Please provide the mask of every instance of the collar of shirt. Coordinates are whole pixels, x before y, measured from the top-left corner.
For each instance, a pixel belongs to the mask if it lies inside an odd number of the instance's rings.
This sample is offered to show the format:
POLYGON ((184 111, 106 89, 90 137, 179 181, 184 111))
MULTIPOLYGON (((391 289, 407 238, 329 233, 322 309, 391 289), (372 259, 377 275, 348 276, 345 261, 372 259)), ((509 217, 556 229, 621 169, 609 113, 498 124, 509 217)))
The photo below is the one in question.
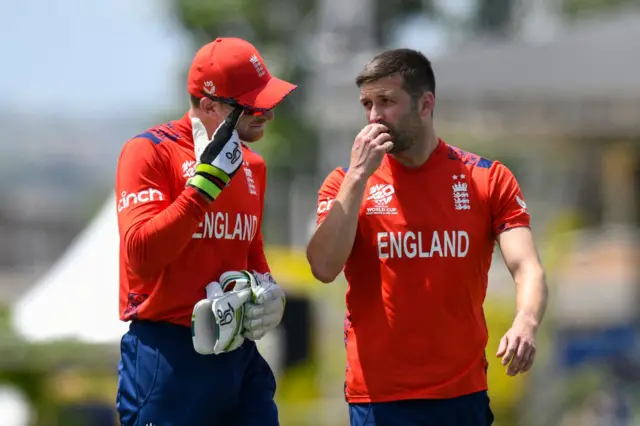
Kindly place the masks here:
POLYGON ((430 170, 438 162, 440 158, 446 151, 446 143, 440 137, 438 140, 438 144, 427 160, 423 164, 418 167, 412 168, 407 167, 394 158, 390 155, 385 155, 383 162, 392 173, 407 173, 411 174, 420 173, 430 170))
POLYGON ((172 121, 172 125, 176 132, 181 136, 192 143, 193 143, 192 127, 190 118, 188 112, 183 115, 183 117, 177 120, 172 121))

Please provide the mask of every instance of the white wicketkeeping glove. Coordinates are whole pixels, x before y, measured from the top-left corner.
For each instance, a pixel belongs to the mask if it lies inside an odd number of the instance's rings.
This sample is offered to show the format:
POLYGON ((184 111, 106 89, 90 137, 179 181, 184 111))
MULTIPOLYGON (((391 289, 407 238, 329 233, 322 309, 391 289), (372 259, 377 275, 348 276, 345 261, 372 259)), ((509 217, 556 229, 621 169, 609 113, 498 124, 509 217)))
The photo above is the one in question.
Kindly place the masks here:
POLYGON ((245 340, 242 334, 245 309, 244 304, 253 297, 249 283, 249 279, 245 274, 241 275, 237 273, 225 273, 220 278, 220 283, 213 282, 206 286, 207 299, 203 299, 195 305, 192 316, 192 337, 194 348, 199 354, 218 354, 232 351, 240 347, 245 340))
POLYGON ((228 185, 230 181, 243 164, 242 144, 235 129, 238 119, 244 113, 242 109, 236 108, 228 116, 216 129, 211 139, 208 136, 207 129, 199 118, 191 116, 193 139, 194 137, 194 150, 196 162, 195 175, 190 178, 187 183, 208 197, 211 201, 215 200, 228 185))
POLYGON ((280 286, 274 280, 270 273, 260 273, 253 271, 251 274, 250 286, 252 294, 252 299, 245 303, 244 329, 243 336, 248 339, 253 340, 259 340, 267 333, 279 325, 283 317, 286 301, 286 297, 284 292, 280 286))

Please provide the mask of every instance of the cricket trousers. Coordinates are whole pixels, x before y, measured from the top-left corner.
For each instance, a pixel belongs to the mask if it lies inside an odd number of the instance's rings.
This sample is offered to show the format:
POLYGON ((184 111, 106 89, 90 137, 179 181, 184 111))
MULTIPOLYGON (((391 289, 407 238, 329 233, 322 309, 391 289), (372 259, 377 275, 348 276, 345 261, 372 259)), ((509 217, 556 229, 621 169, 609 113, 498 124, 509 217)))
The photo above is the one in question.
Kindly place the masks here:
POLYGON ((459 397, 447 399, 425 399, 394 401, 390 402, 349 404, 350 426, 489 426, 493 424, 494 417, 489 404, 489 398, 486 390, 459 397))
POLYGON ((190 328, 165 322, 134 321, 121 341, 121 358, 118 369, 119 376, 116 406, 122 426, 279 426, 278 413, 274 400, 276 386, 274 376, 268 364, 257 350, 255 342, 248 340, 239 348, 231 352, 218 355, 201 355, 194 351, 190 328))

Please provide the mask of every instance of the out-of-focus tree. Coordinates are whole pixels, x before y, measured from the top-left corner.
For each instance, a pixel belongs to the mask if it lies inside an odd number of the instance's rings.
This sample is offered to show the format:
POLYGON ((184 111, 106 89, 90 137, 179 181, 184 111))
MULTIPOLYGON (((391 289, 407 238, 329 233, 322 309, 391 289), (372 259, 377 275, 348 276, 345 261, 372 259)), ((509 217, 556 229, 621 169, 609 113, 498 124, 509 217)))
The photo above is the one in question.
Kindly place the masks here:
POLYGON ((563 11, 565 15, 571 18, 579 18, 588 15, 611 11, 622 6, 638 4, 637 0, 563 0, 563 11))
POLYGON ((385 0, 375 0, 376 11, 375 16, 376 21, 375 32, 376 41, 382 45, 386 43, 387 39, 390 35, 394 23, 401 22, 413 15, 423 13, 428 15, 433 14, 434 10, 433 0, 397 0, 393 1, 385 0))
MULTIPOLYGON (((475 18, 475 27, 478 33, 499 36, 507 35, 510 30, 511 18, 518 1, 514 0, 476 0, 477 4, 475 18)), ((567 18, 581 18, 589 15, 611 11, 623 6, 637 4, 637 0, 559 0, 562 11, 567 18)))
POLYGON ((385 45, 397 27, 412 21, 418 14, 427 19, 422 21, 425 26, 433 25, 434 29, 445 32, 444 39, 449 43, 462 43, 469 39, 473 40, 479 35, 485 35, 491 37, 505 37, 510 35, 515 3, 523 0, 466 0, 454 2, 450 0, 376 0, 376 33, 377 41, 385 45))
POLYGON ((506 34, 509 29, 509 25, 511 20, 513 5, 513 0, 478 0, 475 18, 475 26, 478 32, 485 34, 501 36, 506 34))
POLYGON ((260 51, 272 74, 297 84, 299 88, 276 109, 276 120, 270 123, 264 139, 253 147, 265 157, 270 169, 307 170, 315 166, 316 137, 306 118, 302 115, 304 98, 307 60, 303 42, 306 33, 310 30, 309 17, 316 0, 276 0, 267 2, 248 0, 176 0, 173 4, 177 15, 184 26, 192 35, 196 42, 202 45, 218 37, 240 37, 254 44, 260 51))

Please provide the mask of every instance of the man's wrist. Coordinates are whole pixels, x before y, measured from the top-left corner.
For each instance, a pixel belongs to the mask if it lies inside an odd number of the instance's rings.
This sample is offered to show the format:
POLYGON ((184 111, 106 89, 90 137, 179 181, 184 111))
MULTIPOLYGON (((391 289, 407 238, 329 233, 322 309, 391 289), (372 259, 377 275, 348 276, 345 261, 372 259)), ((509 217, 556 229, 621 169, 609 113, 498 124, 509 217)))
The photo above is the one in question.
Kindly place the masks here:
POLYGON ((188 180, 187 184, 195 189, 210 203, 214 201, 221 193, 224 186, 218 181, 203 175, 197 174, 188 180))
POLYGON ((360 184, 365 185, 369 177, 364 171, 357 169, 355 169, 349 168, 345 175, 345 180, 350 181, 355 184, 360 184))
POLYGON ((211 204, 214 200, 204 191, 200 188, 194 185, 188 185, 192 188, 193 188, 198 195, 209 204, 211 204))
POLYGON ((513 323, 518 322, 534 329, 534 331, 538 329, 540 322, 535 313, 523 310, 517 312, 513 323))

